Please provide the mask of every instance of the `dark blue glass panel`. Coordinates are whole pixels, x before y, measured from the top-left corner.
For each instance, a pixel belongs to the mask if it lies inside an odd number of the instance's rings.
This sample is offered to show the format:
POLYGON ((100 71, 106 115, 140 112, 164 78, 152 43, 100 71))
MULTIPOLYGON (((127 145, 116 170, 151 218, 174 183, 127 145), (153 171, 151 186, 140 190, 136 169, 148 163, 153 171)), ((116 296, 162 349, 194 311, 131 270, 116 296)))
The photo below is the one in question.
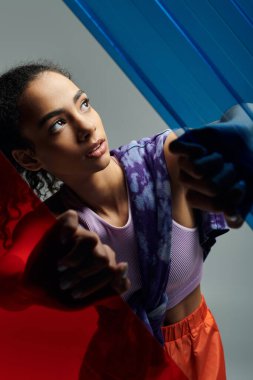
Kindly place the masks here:
POLYGON ((236 103, 247 102, 252 102, 253 98, 253 4, 252 0, 111 0, 63 0, 92 34, 118 64, 161 116, 172 128, 187 127, 195 128, 219 118, 224 111, 236 103))

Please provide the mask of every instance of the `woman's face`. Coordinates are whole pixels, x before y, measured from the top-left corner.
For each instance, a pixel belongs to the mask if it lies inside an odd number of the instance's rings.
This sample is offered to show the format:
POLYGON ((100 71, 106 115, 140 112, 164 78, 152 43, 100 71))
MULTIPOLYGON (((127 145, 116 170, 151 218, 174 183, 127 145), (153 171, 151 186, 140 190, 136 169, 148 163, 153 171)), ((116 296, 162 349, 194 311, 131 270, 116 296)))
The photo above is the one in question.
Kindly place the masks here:
MULTIPOLYGON (((34 149, 33 161, 39 163, 37 170, 42 168, 53 174, 64 181, 78 175, 87 176, 104 169, 110 163, 110 156, 106 136, 101 119, 95 110, 89 105, 89 101, 86 94, 81 90, 70 80, 61 74, 49 71, 41 74, 34 80, 29 85, 23 94, 19 104, 21 116, 20 126, 22 131, 23 136, 33 143, 34 149)), ((34 170, 35 166, 30 170, 34 170)))

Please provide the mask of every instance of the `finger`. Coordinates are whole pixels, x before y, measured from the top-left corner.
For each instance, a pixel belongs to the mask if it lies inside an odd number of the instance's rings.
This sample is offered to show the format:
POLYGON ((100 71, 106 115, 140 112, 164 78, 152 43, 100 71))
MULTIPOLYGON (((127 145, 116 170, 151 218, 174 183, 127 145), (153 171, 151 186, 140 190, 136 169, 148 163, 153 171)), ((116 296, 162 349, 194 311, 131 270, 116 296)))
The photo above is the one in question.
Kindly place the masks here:
POLYGON ((222 190, 227 189, 234 185, 236 181, 237 173, 233 164, 231 163, 225 163, 222 170, 211 179, 211 183, 214 188, 217 192, 222 190))
POLYGON ((226 213, 229 215, 240 214, 239 210, 240 206, 244 200, 246 195, 246 190, 247 186, 245 182, 241 180, 237 182, 226 192, 225 191, 224 198, 225 202, 228 206, 226 208, 226 213), (238 210, 235 212, 236 208, 238 210), (231 207, 231 212, 230 210, 231 207))
POLYGON ((96 234, 94 237, 98 243, 94 246, 95 242, 92 236, 90 236, 92 240, 89 240, 89 237, 84 239, 82 238, 77 241, 76 245, 68 255, 62 260, 60 262, 58 266, 58 271, 63 272, 69 269, 78 269, 89 272, 94 266, 94 272, 97 265, 98 270, 105 267, 109 267, 113 268, 116 264, 115 253, 109 246, 100 242, 96 234))
POLYGON ((100 272, 104 272, 107 268, 108 273, 119 273, 121 277, 125 277, 128 269, 128 263, 122 263, 116 264, 115 259, 115 253, 108 246, 104 245, 103 248, 108 248, 110 252, 108 254, 114 258, 110 260, 107 256, 106 260, 102 257, 94 259, 90 264, 83 260, 83 262, 79 264, 78 268, 69 268, 63 272, 64 274, 59 278, 60 288, 65 289, 70 288, 75 286, 82 281, 87 280, 91 277, 98 276, 100 272))
POLYGON ((131 284, 127 276, 127 272, 128 264, 126 263, 122 263, 114 270, 110 270, 102 272, 90 278, 89 281, 83 281, 79 283, 71 293, 72 297, 75 299, 81 299, 89 296, 94 295, 100 290, 108 285, 117 293, 119 294, 123 293, 128 290, 131 284))
POLYGON ((200 209, 200 210, 212 212, 222 212, 223 208, 220 202, 221 201, 216 199, 218 198, 208 196, 196 191, 189 190, 186 195, 186 198, 192 208, 200 209))
POLYGON ((86 266, 86 268, 81 270, 77 270, 69 269, 65 271, 64 270, 64 275, 60 276, 59 279, 59 285, 60 289, 64 290, 72 288, 76 286, 80 283, 88 279, 97 275, 102 274, 100 273, 109 267, 107 266, 96 263, 96 265, 92 266, 86 266))
POLYGON ((73 236, 73 235, 76 231, 78 227, 78 217, 77 213, 73 210, 69 210, 57 217, 57 220, 54 228, 54 232, 57 238, 59 237, 62 244, 63 244, 70 239, 69 238, 73 236))
MULTIPOLYGON (((225 152, 227 153, 230 151, 226 149, 227 145, 224 144, 224 141, 232 147, 234 142, 236 145, 235 137, 229 131, 228 126, 222 128, 222 124, 216 124, 211 125, 186 131, 186 133, 179 137, 178 142, 174 144, 179 145, 177 149, 180 151, 178 153, 191 155, 190 146, 202 147, 203 151, 205 151, 204 155, 210 152, 220 152, 224 156, 225 152)), ((196 158, 198 153, 196 152, 196 158)))
POLYGON ((240 215, 236 215, 232 216, 225 215, 225 218, 227 223, 229 227, 234 228, 239 228, 243 225, 244 221, 244 220, 240 215))
POLYGON ((107 277, 113 288, 122 291, 123 288, 124 292, 129 284, 129 281, 127 277, 128 263, 121 263, 116 266, 112 268, 113 267, 107 267, 99 270, 96 267, 94 272, 90 271, 85 271, 87 272, 80 271, 77 273, 73 273, 69 276, 62 276, 59 281, 59 285, 60 289, 64 290, 75 289, 79 288, 80 286, 90 288, 90 283, 94 283, 96 280, 99 284, 104 278, 106 281, 107 277))
POLYGON ((179 137, 179 141, 183 143, 190 143, 202 146, 202 148, 206 149, 215 150, 215 148, 219 142, 220 132, 220 128, 216 126, 219 124, 214 124, 212 125, 206 126, 202 128, 197 128, 189 130, 186 131, 186 133, 179 137))
POLYGON ((217 193, 216 189, 207 181, 205 179, 199 178, 194 178, 188 174, 183 171, 180 171, 179 176, 180 181, 184 184, 185 188, 189 191, 190 190, 192 191, 201 193, 209 197, 214 197, 217 193))
POLYGON ((191 158, 184 157, 180 157, 178 161, 181 170, 182 170, 188 174, 192 177, 197 178, 210 177, 214 175, 219 173, 223 168, 224 164, 223 157, 219 154, 215 152, 215 153, 210 154, 194 160, 189 159, 191 158))
POLYGON ((215 175, 210 178, 206 179, 203 177, 202 179, 194 178, 190 175, 184 171, 180 171, 179 176, 180 181, 184 184, 186 188, 202 193, 208 196, 213 196, 220 195, 224 191, 231 188, 237 181, 236 177, 237 175, 233 164, 229 163, 225 163, 222 169, 219 173, 215 175))
POLYGON ((129 289, 131 285, 131 283, 128 277, 127 278, 128 268, 128 264, 126 263, 120 263, 118 268, 116 271, 116 275, 112 282, 111 283, 112 288, 119 294, 123 293, 129 289))
MULTIPOLYGON (((100 244, 102 245, 98 247, 98 251, 99 251, 103 252, 104 256, 105 254, 106 256, 109 261, 109 265, 110 267, 114 267, 116 264, 116 257, 115 253, 109 246, 105 244, 100 244)), ((97 253, 97 257, 99 257, 99 253, 97 253)))
POLYGON ((63 271, 61 267, 59 273, 63 272, 64 273, 59 280, 61 289, 66 289, 75 286, 82 281, 91 277, 97 275, 106 269, 113 271, 117 269, 117 267, 122 268, 116 264, 115 257, 115 253, 110 247, 99 242, 95 248, 91 251, 83 255, 83 252, 81 252, 81 258, 76 258, 73 262, 69 260, 68 263, 68 267, 64 267, 63 271))
POLYGON ((78 225, 77 213, 73 211, 67 211, 58 218, 53 226, 49 229, 36 246, 30 255, 26 264, 24 275, 24 280, 28 284, 37 284, 48 281, 49 278, 52 274, 56 266, 57 261, 60 257, 68 252, 71 248, 73 244, 73 238, 78 225), (45 273, 47 273, 47 280, 45 278, 45 273))
POLYGON ((57 268, 59 272, 61 272, 68 269, 77 267, 81 262, 85 259, 87 263, 91 260, 94 254, 96 245, 97 245, 99 240, 96 234, 89 231, 84 230, 81 236, 75 236, 75 244, 68 254, 58 261, 58 266, 57 268))
POLYGON ((49 255, 49 252, 54 252, 56 255, 60 250, 64 251, 65 246, 67 245, 67 249, 69 249, 69 244, 73 242, 73 237, 77 229, 78 225, 78 218, 76 212, 72 210, 70 210, 60 215, 53 226, 50 228, 42 238, 37 246, 35 246, 39 248, 34 250, 39 252, 40 257, 43 257, 43 255, 49 255))
POLYGON ((101 260, 97 260, 92 265, 88 265, 85 261, 80 267, 68 269, 63 272, 64 274, 59 277, 59 281, 60 287, 63 290, 75 287, 76 286, 81 282, 88 280, 92 277, 98 276, 102 273, 104 273, 107 269, 108 273, 113 273, 113 271, 118 267, 110 266, 109 267, 109 262, 105 262, 101 260))
POLYGON ((128 278, 124 278, 120 277, 114 284, 111 284, 113 289, 117 292, 115 293, 121 294, 125 292, 130 289, 131 285, 131 283, 129 279, 128 278))
POLYGON ((182 156, 178 159, 178 163, 181 171, 196 179, 200 179, 204 176, 203 175, 196 167, 193 161, 190 159, 182 156))
MULTIPOLYGON (((83 300, 89 297, 90 298, 92 297, 94 300, 94 302, 97 297, 97 295, 101 290, 105 290, 106 287, 109 288, 109 281, 105 280, 104 283, 100 283, 93 286, 92 288, 86 289, 81 288, 73 291, 71 294, 71 297, 75 300, 83 300)), ((110 293, 113 294, 114 292, 112 288, 110 293)), ((107 291, 106 294, 108 291, 107 289, 107 291)))
POLYGON ((209 177, 217 174, 223 170, 224 166, 224 161, 222 155, 216 152, 210 154, 200 158, 196 159, 193 163, 196 171, 197 171, 201 174, 206 177, 209 177))
POLYGON ((181 154, 190 156, 191 158, 195 158, 200 157, 206 154, 207 152, 206 148, 203 146, 199 144, 192 142, 184 141, 180 140, 183 138, 179 137, 181 138, 172 141, 169 146, 170 151, 175 154, 181 154))
POLYGON ((109 282, 113 276, 113 272, 108 267, 104 267, 104 268, 97 269, 95 272, 84 275, 80 272, 73 272, 67 275, 60 277, 59 282, 59 288, 62 290, 71 290, 75 289, 80 288, 80 287, 89 289, 95 281, 96 283, 104 282, 105 280, 109 282))
POLYGON ((243 191, 244 187, 240 180, 228 191, 220 193, 218 196, 212 196, 206 195, 197 191, 189 190, 186 195, 187 200, 193 208, 197 208, 203 210, 214 212, 224 212, 228 217, 231 216, 232 220, 235 215, 239 215, 238 208, 244 199, 245 192, 243 191))

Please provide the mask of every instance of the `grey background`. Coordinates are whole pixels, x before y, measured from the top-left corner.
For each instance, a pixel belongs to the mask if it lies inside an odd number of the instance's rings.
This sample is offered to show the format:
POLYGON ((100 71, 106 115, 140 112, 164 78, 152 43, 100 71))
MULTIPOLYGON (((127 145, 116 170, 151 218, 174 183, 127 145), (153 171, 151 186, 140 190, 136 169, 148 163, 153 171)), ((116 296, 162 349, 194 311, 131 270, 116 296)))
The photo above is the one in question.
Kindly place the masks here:
MULTIPOLYGON (((124 144, 135 138, 151 135, 167 127, 157 114, 122 72, 71 12, 61 0, 0 0, 0 72, 4 71, 10 67, 23 61, 41 58, 47 58, 59 63, 73 73, 73 78, 81 87, 87 91, 93 105, 102 117, 109 139, 111 148, 124 144)), ((253 378, 253 341, 252 322, 253 318, 252 285, 253 251, 252 247, 253 233, 247 225, 238 230, 234 230, 225 236, 221 237, 206 262, 202 288, 208 303, 216 318, 222 334, 227 364, 228 380, 249 380, 253 378)))

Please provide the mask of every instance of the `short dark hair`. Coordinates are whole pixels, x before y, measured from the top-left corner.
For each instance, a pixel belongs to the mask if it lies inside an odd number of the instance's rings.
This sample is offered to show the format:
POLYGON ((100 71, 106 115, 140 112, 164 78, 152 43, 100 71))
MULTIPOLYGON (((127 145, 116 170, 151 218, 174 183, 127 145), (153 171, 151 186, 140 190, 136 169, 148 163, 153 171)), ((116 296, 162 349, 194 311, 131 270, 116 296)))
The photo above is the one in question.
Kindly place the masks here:
POLYGON ((20 166, 13 158, 11 152, 15 149, 29 148, 33 149, 33 145, 30 141, 23 137, 19 124, 20 118, 19 101, 29 83, 35 79, 44 72, 49 71, 61 74, 70 79, 71 77, 70 73, 56 64, 43 60, 35 62, 29 62, 12 68, 0 76, 0 149, 21 174, 38 196, 42 197, 57 190, 59 181, 52 175, 43 169, 42 169, 37 172, 30 171, 20 166))

